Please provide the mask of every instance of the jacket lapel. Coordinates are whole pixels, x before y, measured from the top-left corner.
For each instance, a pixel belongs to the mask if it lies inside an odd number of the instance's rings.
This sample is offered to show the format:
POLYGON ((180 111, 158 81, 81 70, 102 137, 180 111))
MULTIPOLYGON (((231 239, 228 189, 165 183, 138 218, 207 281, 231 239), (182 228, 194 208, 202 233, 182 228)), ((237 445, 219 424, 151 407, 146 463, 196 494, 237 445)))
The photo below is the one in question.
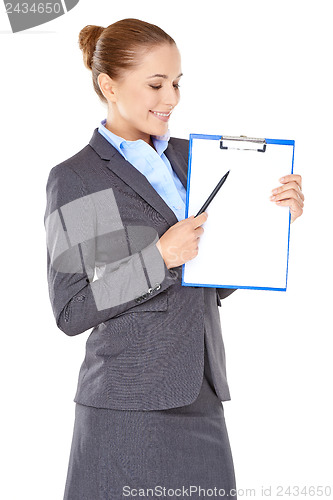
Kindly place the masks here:
MULTIPOLYGON (((145 176, 130 163, 98 132, 98 128, 96 128, 89 143, 90 145, 103 160, 108 160, 107 166, 113 172, 135 191, 148 203, 163 216, 170 226, 178 222, 177 217, 163 199, 151 185, 145 176)), ((187 176, 187 165, 180 153, 178 153, 170 141, 165 153, 178 177, 186 190, 187 176)))
POLYGON ((165 154, 170 162, 170 164, 182 183, 186 191, 187 188, 187 167, 188 169, 187 161, 185 161, 180 153, 174 146, 172 143, 172 137, 169 141, 168 148, 165 150, 165 154))

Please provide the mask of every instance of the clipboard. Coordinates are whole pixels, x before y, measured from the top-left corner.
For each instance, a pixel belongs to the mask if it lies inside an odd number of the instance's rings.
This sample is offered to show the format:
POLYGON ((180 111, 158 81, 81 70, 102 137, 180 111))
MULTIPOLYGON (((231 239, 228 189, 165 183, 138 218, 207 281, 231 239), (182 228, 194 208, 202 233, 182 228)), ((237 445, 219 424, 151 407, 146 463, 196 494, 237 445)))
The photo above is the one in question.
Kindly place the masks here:
POLYGON ((188 286, 287 291, 290 232, 290 208, 281 206, 270 200, 272 190, 280 185, 279 178, 293 172, 295 141, 289 140, 197 134, 190 134, 187 186, 185 218, 196 214, 223 175, 230 169, 228 178, 206 210, 208 217, 207 221, 203 224, 204 232, 200 238, 198 256, 182 265, 182 286, 188 286))

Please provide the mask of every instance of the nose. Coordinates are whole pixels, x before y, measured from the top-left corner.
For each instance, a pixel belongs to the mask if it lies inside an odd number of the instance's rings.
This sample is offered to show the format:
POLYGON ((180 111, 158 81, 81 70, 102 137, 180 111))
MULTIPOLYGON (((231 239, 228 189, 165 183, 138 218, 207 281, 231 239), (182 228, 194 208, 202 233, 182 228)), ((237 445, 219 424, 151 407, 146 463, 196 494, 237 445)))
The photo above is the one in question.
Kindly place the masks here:
POLYGON ((173 84, 169 85, 171 86, 167 86, 167 89, 164 97, 164 101, 168 107, 172 106, 173 109, 178 103, 180 99, 179 92, 178 90, 174 88, 173 84))

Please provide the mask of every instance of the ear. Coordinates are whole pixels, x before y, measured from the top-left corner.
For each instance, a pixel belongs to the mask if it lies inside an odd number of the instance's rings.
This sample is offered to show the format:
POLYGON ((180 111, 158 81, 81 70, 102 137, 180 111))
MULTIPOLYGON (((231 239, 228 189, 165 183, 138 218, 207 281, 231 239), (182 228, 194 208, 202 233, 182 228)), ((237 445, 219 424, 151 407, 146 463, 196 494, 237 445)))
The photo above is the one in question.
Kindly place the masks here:
POLYGON ((108 75, 104 73, 100 73, 97 79, 99 87, 104 96, 108 101, 112 102, 116 102, 117 98, 116 97, 116 92, 115 94, 116 86, 115 81, 108 76, 108 75))

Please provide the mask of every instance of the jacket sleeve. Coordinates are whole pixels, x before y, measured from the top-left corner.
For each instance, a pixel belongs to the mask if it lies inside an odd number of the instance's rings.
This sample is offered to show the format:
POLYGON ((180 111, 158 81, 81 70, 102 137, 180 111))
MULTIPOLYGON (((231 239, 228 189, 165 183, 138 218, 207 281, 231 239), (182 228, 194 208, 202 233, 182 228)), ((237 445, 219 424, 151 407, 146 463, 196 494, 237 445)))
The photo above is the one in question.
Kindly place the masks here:
POLYGON ((77 335, 147 300, 152 300, 176 281, 177 272, 168 269, 156 245, 158 238, 157 232, 150 227, 128 228, 123 226, 112 188, 89 195, 80 176, 68 164, 60 164, 50 170, 46 188, 46 207, 44 219, 47 248, 47 276, 50 300, 57 327, 70 336, 77 335))
POLYGON ((221 301, 221 299, 223 299, 227 297, 233 293, 233 292, 238 289, 221 288, 216 288, 217 302, 218 306, 220 307, 222 306, 221 301))
POLYGON ((227 297, 237 290, 237 288, 233 289, 225 288, 217 288, 217 291, 219 295, 220 299, 223 299, 227 297))

